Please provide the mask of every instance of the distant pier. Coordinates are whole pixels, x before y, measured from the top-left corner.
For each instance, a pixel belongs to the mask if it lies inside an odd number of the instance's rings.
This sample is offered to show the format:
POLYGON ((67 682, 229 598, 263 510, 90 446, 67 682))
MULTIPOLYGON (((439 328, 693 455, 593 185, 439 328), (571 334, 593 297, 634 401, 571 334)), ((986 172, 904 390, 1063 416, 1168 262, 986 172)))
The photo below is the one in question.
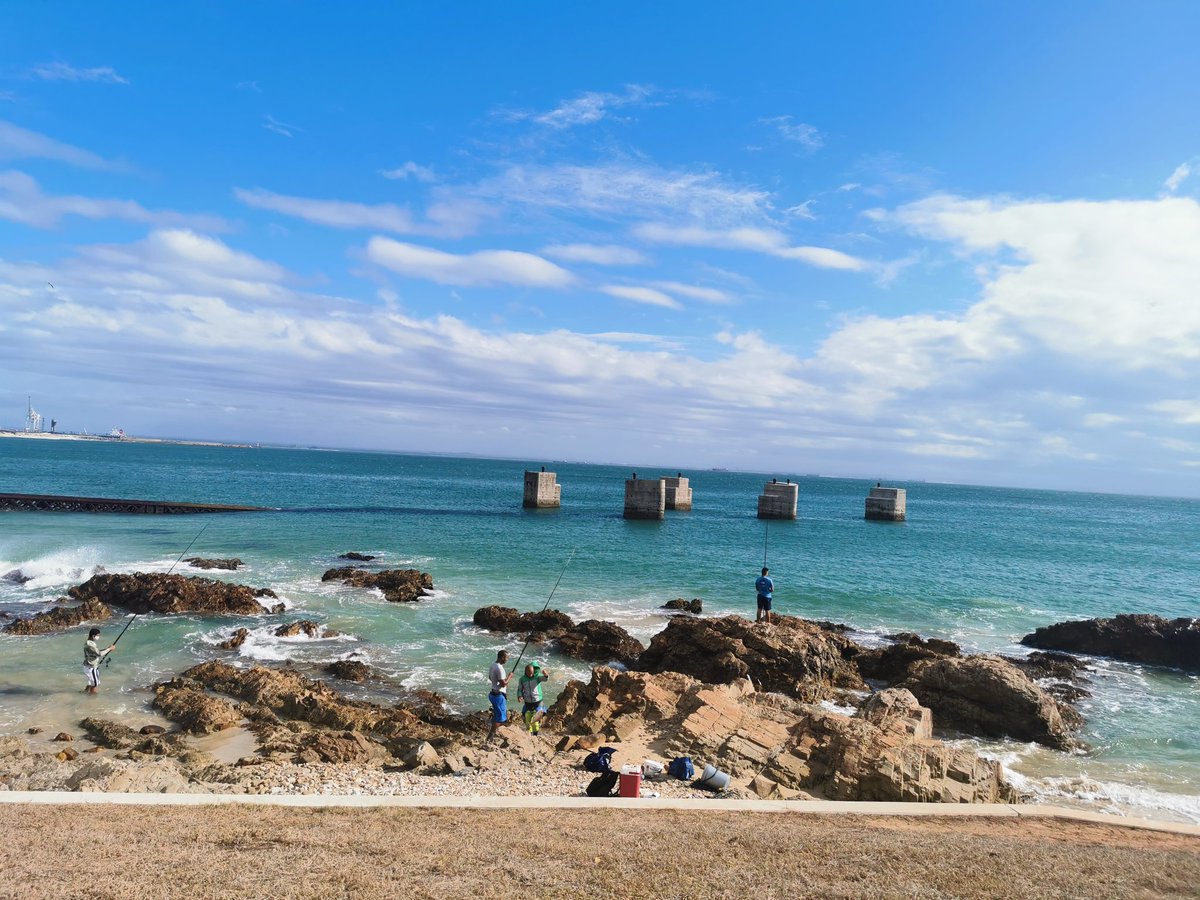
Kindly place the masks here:
POLYGON ((692 509, 692 491, 689 484, 689 479, 678 472, 677 476, 668 476, 663 478, 665 494, 665 509, 670 510, 688 511, 692 509))
POLYGON ((556 483, 556 472, 547 472, 544 467, 539 471, 525 471, 524 476, 523 508, 557 508, 561 506, 561 485, 556 483))
POLYGON ((885 487, 878 483, 870 491, 865 503, 865 516, 866 520, 891 521, 906 521, 906 489, 885 487))
POLYGON ((168 515, 262 511, 263 507, 218 504, 207 504, 149 500, 79 497, 71 496, 0 493, 0 510, 21 511, 47 511, 168 515))
POLYGON ((799 485, 788 480, 782 483, 774 479, 769 483, 765 484, 763 493, 758 498, 757 515, 758 519, 793 520, 797 518, 799 485))
POLYGON ((623 516, 628 519, 660 520, 664 518, 666 505, 666 493, 665 480, 661 478, 653 479, 638 479, 634 472, 632 478, 625 481, 624 507, 623 516))

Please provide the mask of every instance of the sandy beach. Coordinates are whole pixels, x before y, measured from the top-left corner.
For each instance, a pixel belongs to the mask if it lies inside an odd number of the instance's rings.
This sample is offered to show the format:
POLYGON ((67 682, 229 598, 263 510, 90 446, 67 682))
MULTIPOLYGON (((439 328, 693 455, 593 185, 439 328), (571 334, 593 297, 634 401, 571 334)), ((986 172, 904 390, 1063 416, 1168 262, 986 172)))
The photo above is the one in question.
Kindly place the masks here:
POLYGON ((508 810, 429 808, 371 809, 297 809, 236 805, 205 807, 106 806, 102 808, 0 805, 0 826, 6 835, 0 858, 5 876, 0 897, 90 896, 101 898, 270 896, 275 897, 443 897, 447 896, 604 897, 1030 897, 1195 897, 1200 875, 1200 837, 1057 819, 880 817, 667 810, 508 810), (80 819, 90 821, 86 842, 80 843, 80 819))

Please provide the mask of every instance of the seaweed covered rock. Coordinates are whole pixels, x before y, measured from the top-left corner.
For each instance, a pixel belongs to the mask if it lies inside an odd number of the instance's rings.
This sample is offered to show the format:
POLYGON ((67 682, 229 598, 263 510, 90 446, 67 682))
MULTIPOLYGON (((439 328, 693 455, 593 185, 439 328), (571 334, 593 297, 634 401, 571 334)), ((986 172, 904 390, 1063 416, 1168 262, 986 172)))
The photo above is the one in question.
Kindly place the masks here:
POLYGON ((1078 714, 1057 700, 1011 663, 997 656, 976 655, 963 658, 942 657, 918 663, 900 686, 911 691, 920 703, 933 711, 934 725, 986 737, 1009 737, 1019 740, 1037 742, 1056 749, 1067 750, 1076 745, 1070 733, 1082 723, 1078 714))
POLYGON ((57 632, 87 622, 103 621, 112 617, 113 613, 110 607, 100 600, 93 597, 85 600, 77 606, 58 606, 30 617, 16 620, 5 625, 3 629, 5 633, 20 635, 36 635, 57 632))
POLYGON ((573 657, 584 660, 599 662, 617 661, 627 664, 634 662, 644 650, 644 646, 621 627, 612 622, 590 619, 580 623, 557 638, 557 644, 562 651, 573 657))
POLYGON ((84 730, 88 739, 98 746, 109 749, 128 749, 142 743, 145 738, 134 729, 118 723, 88 716, 79 723, 84 730))
POLYGON ((151 613, 172 614, 191 612, 243 615, 258 615, 267 611, 259 598, 276 598, 276 594, 268 589, 256 588, 194 576, 172 575, 153 573, 99 574, 67 591, 70 597, 80 601, 95 600, 139 614, 151 613))
POLYGON ((1180 618, 1169 620, 1155 615, 1125 614, 1116 617, 1064 622, 1041 628, 1021 639, 1022 644, 1039 649, 1064 651, 1106 657, 1131 662, 1177 668, 1190 672, 1200 672, 1200 618, 1180 618))
POLYGON ((416 602, 433 589, 432 577, 427 573, 423 573, 416 569, 384 570, 377 572, 369 572, 351 567, 328 569, 322 576, 322 581, 339 581, 351 586, 379 589, 387 602, 416 602))
POLYGON ((859 649, 849 638, 834 630, 794 617, 778 616, 772 626, 761 626, 740 617, 698 618, 677 616, 671 619, 665 629, 654 637, 634 666, 639 670, 652 673, 679 672, 709 683, 724 684, 748 677, 760 691, 776 691, 805 700, 815 700, 834 695, 838 689, 866 689, 853 660, 859 649))

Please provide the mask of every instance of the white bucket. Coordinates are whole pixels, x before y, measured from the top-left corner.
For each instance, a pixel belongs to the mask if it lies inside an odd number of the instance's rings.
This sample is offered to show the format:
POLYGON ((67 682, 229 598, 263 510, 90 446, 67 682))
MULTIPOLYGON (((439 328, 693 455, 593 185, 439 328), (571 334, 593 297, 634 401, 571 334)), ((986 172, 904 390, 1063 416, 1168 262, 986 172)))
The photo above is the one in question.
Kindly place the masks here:
POLYGON ((643 761, 642 767, 645 778, 654 778, 661 777, 665 770, 664 765, 660 762, 653 760, 647 759, 643 761))
POLYGON ((698 782, 699 785, 716 791, 724 791, 729 785, 730 779, 730 775, 718 769, 711 764, 707 764, 704 769, 698 782))

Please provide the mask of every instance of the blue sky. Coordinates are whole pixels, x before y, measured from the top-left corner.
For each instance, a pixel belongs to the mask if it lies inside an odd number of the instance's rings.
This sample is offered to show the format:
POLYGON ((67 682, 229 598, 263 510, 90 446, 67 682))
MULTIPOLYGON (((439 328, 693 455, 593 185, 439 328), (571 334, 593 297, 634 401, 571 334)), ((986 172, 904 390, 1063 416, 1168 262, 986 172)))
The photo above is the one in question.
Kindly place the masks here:
POLYGON ((717 4, 467 5, 170 4, 107 8, 70 4, 6 4, 0 49, 0 414, 0 427, 19 426, 27 393, 64 428, 254 441, 850 475, 1200 495, 1200 62, 1194 48, 1200 8, 1190 3, 945 4, 755 4, 748 13, 717 4))

